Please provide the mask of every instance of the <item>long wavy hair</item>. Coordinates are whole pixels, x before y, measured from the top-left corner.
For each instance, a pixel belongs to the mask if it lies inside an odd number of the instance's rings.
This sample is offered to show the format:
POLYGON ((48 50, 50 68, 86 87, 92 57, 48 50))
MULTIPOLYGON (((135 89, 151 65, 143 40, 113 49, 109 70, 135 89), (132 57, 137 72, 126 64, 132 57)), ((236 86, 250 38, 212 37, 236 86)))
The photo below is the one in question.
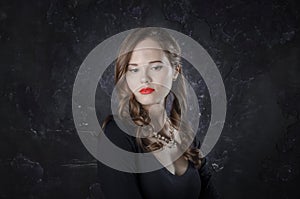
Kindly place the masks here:
MULTIPOLYGON (((164 103, 166 109, 167 100, 170 97, 172 101, 170 110, 168 114, 171 122, 177 131, 178 130, 182 142, 178 147, 183 150, 184 149, 188 149, 183 152, 184 159, 192 161, 197 169, 201 166, 201 159, 202 157, 199 149, 191 145, 187 146, 193 138, 194 133, 189 124, 181 120, 181 117, 187 108, 186 96, 186 86, 183 77, 181 58, 181 51, 179 45, 171 35, 161 28, 147 27, 149 28, 139 28, 125 38, 120 47, 119 54, 116 61, 115 68, 115 81, 116 89, 119 98, 118 111, 119 116, 123 117, 123 118, 132 120, 138 127, 136 130, 136 140, 138 145, 147 152, 155 151, 162 148, 163 144, 159 140, 155 141, 146 137, 140 135, 147 135, 147 131, 152 130, 148 128, 144 128, 150 124, 151 120, 149 114, 135 98, 134 94, 130 90, 126 81, 125 76, 128 69, 128 64, 131 58, 132 53, 136 45, 140 42, 146 39, 151 39, 159 44, 171 64, 179 73, 176 81, 173 81, 173 86, 176 91, 176 95, 171 90, 166 97, 164 103)), ((167 133, 168 127, 166 122, 159 133, 164 136, 170 138, 167 133)), ((112 118, 110 115, 103 123, 102 127, 104 130, 106 123, 112 118)))

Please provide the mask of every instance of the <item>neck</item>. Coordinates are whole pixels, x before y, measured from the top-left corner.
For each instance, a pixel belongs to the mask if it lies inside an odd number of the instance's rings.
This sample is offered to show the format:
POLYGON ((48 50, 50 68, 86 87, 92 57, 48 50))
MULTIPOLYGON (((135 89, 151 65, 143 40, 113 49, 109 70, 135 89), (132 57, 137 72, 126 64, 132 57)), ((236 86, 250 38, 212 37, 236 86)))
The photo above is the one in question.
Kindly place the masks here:
POLYGON ((163 104, 153 104, 155 105, 151 105, 146 107, 143 107, 148 111, 150 119, 151 119, 151 124, 153 125, 156 132, 160 131, 163 127, 166 121, 167 115, 165 108, 163 104))

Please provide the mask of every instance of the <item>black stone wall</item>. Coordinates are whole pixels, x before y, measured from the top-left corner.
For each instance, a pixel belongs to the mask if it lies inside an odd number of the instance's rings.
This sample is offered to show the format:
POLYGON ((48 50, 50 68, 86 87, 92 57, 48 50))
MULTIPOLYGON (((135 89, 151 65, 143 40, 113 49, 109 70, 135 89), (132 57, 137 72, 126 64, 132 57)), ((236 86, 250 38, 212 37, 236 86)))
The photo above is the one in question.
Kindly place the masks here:
MULTIPOLYGON (((254 0, 192 0, 114 1, 94 0, 42 0, 16 1, 2 0, 0 4, 0 57, 1 71, 0 86, 1 90, 0 163, 0 198, 92 198, 98 187, 95 183, 97 170, 95 161, 82 144, 75 130, 72 115, 72 88, 79 67, 90 51, 105 39, 119 32, 133 28, 148 26, 157 26, 174 29, 190 36, 204 47, 215 61, 222 75, 226 89, 228 104, 226 121, 222 135, 214 149, 209 155, 215 171, 214 175, 219 189, 224 198, 250 199, 254 198, 291 199, 300 197, 298 189, 300 168, 300 123, 299 119, 300 107, 300 70, 299 3, 295 0, 258 1, 254 0)), ((109 100, 109 92, 113 89, 109 85, 110 78, 103 78, 99 83, 99 91, 96 97, 96 105, 100 122, 109 112, 109 107, 103 105, 109 100)), ((207 94, 204 84, 199 77, 191 75, 191 80, 198 89, 204 88, 202 92, 207 94)), ((210 118, 204 113, 204 126, 210 118)), ((191 68, 185 73, 193 74, 191 68)))

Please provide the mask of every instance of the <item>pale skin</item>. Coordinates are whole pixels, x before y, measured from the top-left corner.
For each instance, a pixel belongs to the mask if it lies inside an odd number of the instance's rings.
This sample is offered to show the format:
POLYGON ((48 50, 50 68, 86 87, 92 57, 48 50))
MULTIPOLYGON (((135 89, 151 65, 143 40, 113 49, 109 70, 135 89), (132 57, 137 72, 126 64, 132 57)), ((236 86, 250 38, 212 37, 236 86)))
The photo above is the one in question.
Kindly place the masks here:
MULTIPOLYGON (((149 115, 151 119, 151 122, 154 127, 155 131, 159 131, 163 126, 166 121, 166 111, 164 105, 164 101, 171 89, 173 81, 177 79, 178 73, 176 67, 172 67, 170 62, 158 43, 150 39, 146 39, 137 44, 137 45, 134 49, 130 60, 128 64, 128 69, 126 73, 126 81, 130 89, 133 93, 137 101, 142 104, 143 108, 149 111, 149 115), (153 92, 145 94, 140 92, 142 88, 150 88, 154 90, 153 92)), ((180 175, 184 174, 188 166, 188 162, 182 155, 181 157, 166 167, 173 175, 180 175)), ((165 147, 162 155, 154 154, 159 161, 164 162, 172 159, 170 158, 178 153, 179 153, 178 149, 165 147)), ((175 135, 175 139, 180 143, 180 138, 176 132, 175 135)))

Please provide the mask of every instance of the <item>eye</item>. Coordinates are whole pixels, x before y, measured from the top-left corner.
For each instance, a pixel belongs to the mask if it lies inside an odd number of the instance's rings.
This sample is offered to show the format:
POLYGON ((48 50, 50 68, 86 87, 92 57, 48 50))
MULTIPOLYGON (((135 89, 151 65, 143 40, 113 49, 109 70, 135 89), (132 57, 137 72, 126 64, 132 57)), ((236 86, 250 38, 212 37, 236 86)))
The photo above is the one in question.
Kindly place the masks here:
POLYGON ((151 70, 155 70, 158 71, 164 66, 160 65, 155 66, 151 67, 151 70))
POLYGON ((127 70, 133 73, 139 72, 138 71, 138 69, 136 68, 131 68, 133 69, 129 69, 127 70))

